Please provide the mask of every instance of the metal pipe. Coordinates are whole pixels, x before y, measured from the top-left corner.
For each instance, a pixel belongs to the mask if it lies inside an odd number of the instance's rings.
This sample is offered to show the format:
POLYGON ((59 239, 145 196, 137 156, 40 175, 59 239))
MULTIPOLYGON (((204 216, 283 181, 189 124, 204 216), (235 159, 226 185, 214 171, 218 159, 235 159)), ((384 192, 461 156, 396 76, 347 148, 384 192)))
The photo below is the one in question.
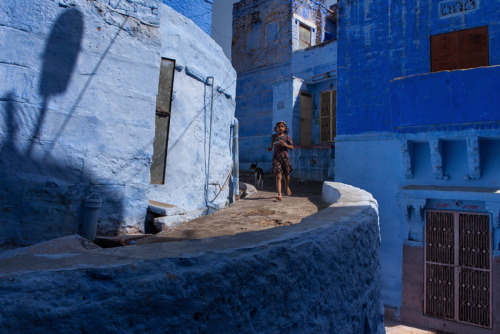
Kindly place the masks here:
POLYGON ((205 196, 205 200, 208 211, 206 212, 209 213, 210 208, 217 210, 216 208, 210 205, 209 206, 208 194, 208 190, 210 182, 210 171, 211 149, 211 143, 212 131, 213 115, 213 111, 214 89, 214 76, 210 76, 206 78, 205 83, 210 86, 209 81, 210 78, 211 80, 211 102, 210 109, 211 107, 210 116, 209 138, 208 147, 208 165, 206 173, 205 196))
POLYGON ((239 143, 238 145, 239 137, 239 123, 237 119, 238 118, 234 118, 233 123, 233 159, 234 163, 233 168, 233 202, 235 202, 235 197, 239 195, 239 143))

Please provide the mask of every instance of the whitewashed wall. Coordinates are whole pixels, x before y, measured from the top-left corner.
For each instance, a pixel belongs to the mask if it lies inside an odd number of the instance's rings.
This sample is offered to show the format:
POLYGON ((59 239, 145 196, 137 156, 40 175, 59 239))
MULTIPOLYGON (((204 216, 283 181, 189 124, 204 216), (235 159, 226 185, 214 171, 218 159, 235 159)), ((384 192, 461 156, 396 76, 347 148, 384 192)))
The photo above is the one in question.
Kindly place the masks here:
POLYGON ((174 75, 173 96, 165 181, 165 185, 152 185, 149 195, 150 199, 178 206, 181 212, 194 212, 205 213, 208 205, 219 209, 226 204, 230 195, 228 186, 221 194, 219 186, 223 187, 230 174, 232 163, 232 148, 231 125, 234 118, 235 102, 236 72, 218 44, 192 21, 167 6, 162 6, 160 11, 161 15, 162 57, 175 60, 177 68, 174 75), (214 87, 204 83, 213 81, 208 77, 214 77, 214 87), (210 120, 212 116, 211 143, 210 142, 210 120), (193 73, 205 82, 187 74, 193 73), (219 92, 216 87, 221 87, 226 94, 219 92), (210 180, 206 179, 210 171, 210 180), (213 95, 213 112, 212 109, 212 93, 213 95))
POLYGON ((99 230, 106 233, 136 229, 138 222, 143 222, 147 206, 146 192, 149 185, 149 167, 151 161, 155 105, 160 60, 159 1, 119 2, 101 0, 89 1, 10 0, 0 2, 0 110, 0 204, 2 212, 0 216, 0 242, 29 243, 77 232, 80 224, 82 200, 92 192, 103 199, 99 230))
MULTIPOLYGON (((37 0, 29 1, 13 0, 0 2, 0 96, 0 243, 27 244, 80 232, 83 199, 92 194, 102 199, 97 232, 103 234, 142 231, 149 198, 177 205, 186 211, 205 208, 206 162, 208 158, 208 148, 211 87, 185 75, 185 71, 176 72, 166 186, 150 188, 150 172, 155 126, 155 108, 161 56, 172 58, 206 76, 215 76, 215 84, 227 89, 231 99, 216 91, 214 95, 210 183, 224 183, 231 167, 230 126, 234 116, 235 72, 216 43, 192 22, 158 1, 63 0, 59 1, 37 0)), ((225 205, 229 194, 229 187, 210 205, 216 207, 225 205)), ((208 186, 208 199, 213 199, 218 186, 208 186)))

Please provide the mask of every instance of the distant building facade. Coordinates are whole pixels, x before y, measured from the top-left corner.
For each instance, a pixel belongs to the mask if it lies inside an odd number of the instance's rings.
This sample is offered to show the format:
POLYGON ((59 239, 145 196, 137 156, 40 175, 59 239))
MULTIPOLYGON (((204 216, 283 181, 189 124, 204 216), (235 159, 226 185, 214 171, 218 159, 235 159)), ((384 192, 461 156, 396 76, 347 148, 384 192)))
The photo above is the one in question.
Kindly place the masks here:
POLYGON ((106 1, 33 1, 28 4, 16 0, 0 3, 0 32, 3 37, 0 58, 0 72, 4 80, 0 92, 0 185, 0 243, 24 245, 80 232, 87 203, 100 203, 98 234, 111 234, 144 231, 147 212, 153 208, 156 216, 165 216, 163 224, 173 224, 208 212, 226 205, 232 196, 230 183, 232 179, 234 103, 236 73, 218 45, 192 21, 161 2, 122 2, 115 8, 106 1))
POLYGON ((282 120, 286 122, 293 140, 295 149, 291 153, 294 177, 312 180, 325 180, 332 163, 332 146, 335 130, 336 52, 336 12, 324 6, 324 1, 291 1, 273 0, 269 1, 243 0, 233 5, 233 35, 232 62, 238 74, 236 106, 236 115, 240 123, 240 162, 243 170, 253 162, 259 162, 261 167, 269 172, 272 155, 266 151, 276 122, 282 120))
POLYGON ((392 315, 410 323, 446 332, 467 333, 498 333, 500 326, 500 183, 500 94, 500 25, 500 6, 499 2, 466 0, 375 3, 371 1, 340 1, 339 5, 337 135, 335 142, 335 180, 366 189, 373 194, 379 203, 382 244, 381 253, 385 305, 394 309, 392 315))

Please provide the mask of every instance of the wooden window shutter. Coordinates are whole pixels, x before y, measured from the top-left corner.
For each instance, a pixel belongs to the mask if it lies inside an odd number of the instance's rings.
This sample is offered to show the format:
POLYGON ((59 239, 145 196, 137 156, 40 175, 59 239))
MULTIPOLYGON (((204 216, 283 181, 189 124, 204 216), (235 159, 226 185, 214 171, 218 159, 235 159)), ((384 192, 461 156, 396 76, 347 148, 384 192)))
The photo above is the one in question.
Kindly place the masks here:
POLYGON ((442 34, 441 35, 431 36, 431 71, 433 72, 445 70, 452 70, 458 68, 458 34, 455 32, 452 33, 442 34))
POLYGON ((464 30, 459 32, 459 49, 458 68, 464 69, 467 68, 471 68, 489 65, 488 40, 488 27, 480 27, 480 28, 464 30))
POLYGON ((432 36, 430 41, 431 47, 431 72, 447 70, 463 69, 472 68, 489 65, 488 38, 488 27, 481 27, 477 28, 458 31, 432 36))

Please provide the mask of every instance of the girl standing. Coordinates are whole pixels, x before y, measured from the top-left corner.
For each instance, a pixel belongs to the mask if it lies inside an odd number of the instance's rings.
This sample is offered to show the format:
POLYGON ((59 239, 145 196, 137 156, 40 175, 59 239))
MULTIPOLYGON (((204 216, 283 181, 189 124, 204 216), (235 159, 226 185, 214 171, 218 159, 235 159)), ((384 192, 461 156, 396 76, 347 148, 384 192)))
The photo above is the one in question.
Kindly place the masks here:
POLYGON ((290 175, 292 168, 288 153, 288 149, 293 150, 293 144, 291 139, 288 135, 288 129, 284 121, 280 121, 275 124, 274 131, 278 133, 272 135, 271 146, 266 150, 270 151, 274 148, 272 164, 272 172, 276 177, 276 186, 278 195, 275 199, 282 201, 281 186, 282 175, 285 182, 286 193, 289 197, 292 194, 289 186, 290 184, 290 175))

